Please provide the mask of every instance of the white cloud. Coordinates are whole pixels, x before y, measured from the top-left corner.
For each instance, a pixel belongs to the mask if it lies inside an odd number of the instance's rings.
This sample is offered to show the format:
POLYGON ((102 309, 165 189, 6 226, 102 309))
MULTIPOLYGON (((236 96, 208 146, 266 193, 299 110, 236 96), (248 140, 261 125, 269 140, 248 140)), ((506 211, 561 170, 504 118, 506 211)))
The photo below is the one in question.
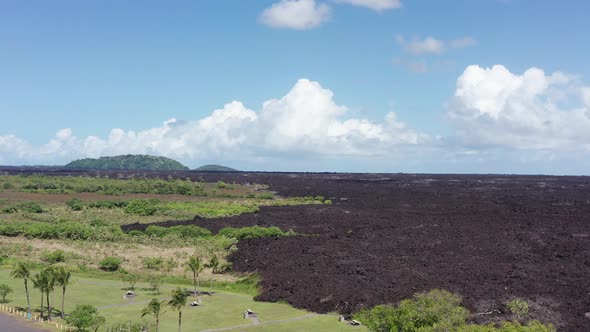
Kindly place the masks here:
POLYGON ((590 140, 590 118, 588 101, 584 102, 588 87, 580 87, 576 79, 559 72, 547 75, 539 68, 530 68, 521 75, 511 73, 505 66, 497 65, 487 69, 474 65, 466 68, 463 74, 458 78, 455 94, 447 115, 466 145, 477 146, 495 146, 520 149, 588 149, 590 140), (582 93, 571 93, 577 91, 582 93))
POLYGON ((456 48, 454 49, 462 48, 470 46, 477 44, 477 42, 474 38, 470 37, 462 37, 464 38, 455 39, 448 42, 448 46, 451 48, 456 48))
POLYGON ((465 37, 448 41, 446 41, 429 36, 423 39, 418 38, 414 38, 411 40, 407 40, 402 35, 397 35, 395 38, 396 42, 400 45, 405 52, 416 55, 431 54, 441 54, 452 48, 453 49, 462 48, 476 44, 476 40, 471 37, 465 37))
POLYGON ((0 136, 0 161, 7 163, 27 162, 56 163, 66 162, 74 158, 133 153, 163 155, 191 162, 206 159, 223 160, 229 157, 236 159, 263 158, 279 154, 291 157, 309 154, 341 156, 378 156, 391 155, 398 147, 421 144, 429 141, 427 136, 408 127, 397 119, 395 113, 389 113, 382 122, 373 122, 366 119, 348 117, 349 111, 347 107, 335 104, 333 92, 310 80, 300 79, 285 96, 265 102, 258 113, 247 108, 240 102, 234 101, 215 111, 205 118, 193 121, 167 120, 159 127, 138 131, 127 131, 118 128, 112 129, 106 137, 89 136, 85 138, 77 138, 69 128, 61 130, 47 144, 36 147, 13 135, 0 136))
POLYGON ((260 16, 260 21, 264 24, 274 28, 285 28, 299 30, 303 30, 315 28, 319 26, 330 19, 331 15, 331 9, 328 5, 321 3, 317 5, 315 0, 282 0, 265 9, 260 16))
POLYGON ((385 10, 392 9, 400 8, 402 5, 400 0, 333 0, 337 3, 343 3, 350 4, 356 6, 364 7, 380 12, 385 10))
POLYGON ((406 52, 417 55, 424 54, 442 54, 445 48, 444 42, 433 37, 427 37, 421 40, 419 39, 414 39, 408 42, 402 35, 396 36, 396 41, 406 52))

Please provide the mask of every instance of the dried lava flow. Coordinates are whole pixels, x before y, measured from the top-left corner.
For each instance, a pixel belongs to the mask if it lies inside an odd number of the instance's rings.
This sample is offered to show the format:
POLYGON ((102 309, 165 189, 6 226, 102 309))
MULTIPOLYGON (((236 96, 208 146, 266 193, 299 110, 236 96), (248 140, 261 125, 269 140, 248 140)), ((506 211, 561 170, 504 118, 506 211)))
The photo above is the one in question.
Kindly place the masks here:
MULTIPOLYGON (((222 219, 173 222, 168 224, 196 224, 214 230, 227 226, 271 225, 315 236, 244 240, 238 244, 239 250, 230 257, 237 271, 258 271, 262 277, 262 292, 257 299, 267 301, 285 300, 295 306, 318 312, 350 312, 362 307, 398 301, 420 291, 441 288, 462 294, 465 305, 476 311, 485 311, 490 303, 499 303, 515 296, 524 298, 546 307, 546 312, 537 311, 537 316, 557 323, 559 328, 568 331, 588 331, 590 320, 584 316, 590 309, 590 177, 439 175, 369 174, 285 174, 253 173, 203 174, 191 172, 176 172, 175 176, 201 178, 211 181, 266 183, 283 195, 292 196, 322 195, 334 199, 332 206, 305 206, 264 208, 258 213, 222 219)), ((129 229, 143 226, 130 224, 129 229)))

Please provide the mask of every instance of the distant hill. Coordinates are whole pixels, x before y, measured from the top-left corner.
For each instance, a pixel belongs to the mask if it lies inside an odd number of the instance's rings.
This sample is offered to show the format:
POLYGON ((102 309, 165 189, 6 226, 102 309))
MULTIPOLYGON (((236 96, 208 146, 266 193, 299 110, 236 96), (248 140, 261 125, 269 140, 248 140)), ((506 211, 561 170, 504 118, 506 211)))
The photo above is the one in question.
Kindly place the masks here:
POLYGON ((195 171, 210 172, 237 172, 238 170, 229 167, 218 165, 205 165, 195 169, 195 171))
POLYGON ((189 170, 189 168, 174 160, 164 157, 144 155, 121 155, 119 156, 111 156, 101 157, 97 159, 91 158, 76 160, 71 162, 64 166, 65 168, 74 169, 114 170, 147 170, 160 171, 183 170, 189 170))

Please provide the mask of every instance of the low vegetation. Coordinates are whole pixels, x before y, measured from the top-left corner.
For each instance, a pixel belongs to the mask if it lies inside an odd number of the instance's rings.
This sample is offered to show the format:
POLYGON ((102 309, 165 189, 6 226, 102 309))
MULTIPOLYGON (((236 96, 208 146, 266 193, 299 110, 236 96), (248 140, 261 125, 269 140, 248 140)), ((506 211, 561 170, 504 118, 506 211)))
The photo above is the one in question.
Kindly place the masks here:
POLYGON ((551 332, 556 330, 552 325, 545 325, 537 321, 531 321, 524 325, 516 321, 485 325, 468 324, 468 319, 470 315, 469 311, 461 306, 461 296, 442 290, 433 290, 426 293, 418 293, 411 299, 402 300, 398 305, 378 305, 371 309, 366 309, 355 314, 355 318, 368 327, 370 331, 380 332, 401 331, 413 332, 446 331, 475 332, 551 332))

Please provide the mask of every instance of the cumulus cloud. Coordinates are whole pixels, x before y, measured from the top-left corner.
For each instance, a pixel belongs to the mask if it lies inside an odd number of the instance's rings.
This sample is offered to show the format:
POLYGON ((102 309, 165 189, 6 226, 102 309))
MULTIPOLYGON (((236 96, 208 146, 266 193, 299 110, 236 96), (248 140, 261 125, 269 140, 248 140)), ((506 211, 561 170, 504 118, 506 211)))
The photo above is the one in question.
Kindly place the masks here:
POLYGON ((266 25, 275 28, 285 28, 299 30, 305 30, 315 28, 319 26, 330 19, 331 15, 331 8, 327 5, 323 3, 318 3, 314 0, 282 0, 265 9, 260 16, 260 21, 266 25))
POLYGON ((415 55, 432 54, 441 54, 445 52, 449 49, 453 49, 462 48, 476 44, 476 40, 471 37, 467 37, 446 41, 429 36, 423 39, 419 38, 415 38, 408 40, 400 34, 395 37, 396 42, 400 45, 405 52, 415 55))
POLYGON ((402 5, 400 0, 333 0, 337 3, 341 3, 350 4, 356 6, 364 7, 380 12, 385 10, 392 9, 400 8, 402 5))
POLYGON ((192 121, 167 120, 159 127, 138 131, 127 131, 118 128, 114 129, 104 138, 93 136, 78 139, 69 128, 61 130, 46 144, 36 147, 13 135, 0 136, 0 161, 13 163, 17 161, 30 162, 64 162, 74 158, 134 153, 163 155, 188 161, 211 159, 222 160, 228 156, 239 159, 262 158, 279 154, 294 156, 310 155, 355 156, 380 156, 392 154, 398 147, 419 145, 429 141, 428 136, 408 127, 391 111, 381 122, 373 122, 366 119, 349 117, 349 109, 334 102, 334 93, 316 82, 301 78, 284 97, 266 101, 259 112, 248 109, 241 102, 233 101, 204 118, 192 121))
POLYGON ((520 75, 511 72, 503 66, 499 65, 488 68, 473 65, 466 68, 463 74, 458 78, 454 97, 449 106, 447 116, 456 128, 459 136, 463 138, 464 144, 478 147, 489 146, 523 149, 557 150, 562 149, 590 149, 590 119, 588 97, 588 87, 580 87, 580 83, 574 78, 559 72, 548 75, 542 70, 537 68, 530 68, 520 75))

